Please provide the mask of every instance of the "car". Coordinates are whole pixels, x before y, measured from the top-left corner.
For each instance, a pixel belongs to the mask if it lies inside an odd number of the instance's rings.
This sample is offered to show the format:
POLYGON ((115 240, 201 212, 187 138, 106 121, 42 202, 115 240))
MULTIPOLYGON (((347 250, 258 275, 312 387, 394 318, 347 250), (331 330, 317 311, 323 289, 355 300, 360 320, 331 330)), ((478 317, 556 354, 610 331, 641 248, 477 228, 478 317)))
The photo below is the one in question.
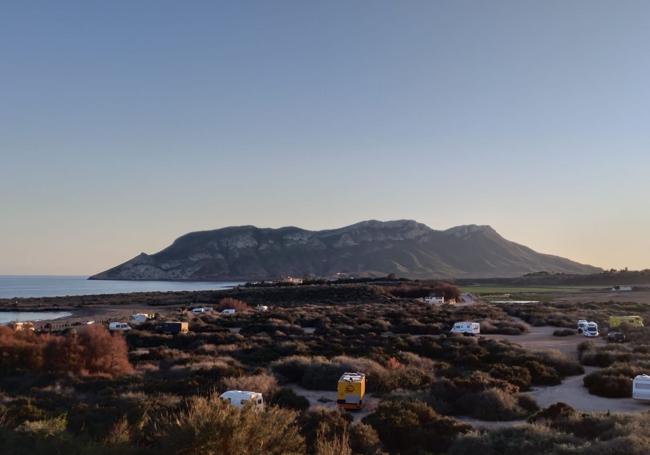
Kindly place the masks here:
POLYGON ((616 342, 621 343, 626 341, 626 335, 622 332, 617 331, 613 331, 608 333, 607 338, 609 342, 616 342))

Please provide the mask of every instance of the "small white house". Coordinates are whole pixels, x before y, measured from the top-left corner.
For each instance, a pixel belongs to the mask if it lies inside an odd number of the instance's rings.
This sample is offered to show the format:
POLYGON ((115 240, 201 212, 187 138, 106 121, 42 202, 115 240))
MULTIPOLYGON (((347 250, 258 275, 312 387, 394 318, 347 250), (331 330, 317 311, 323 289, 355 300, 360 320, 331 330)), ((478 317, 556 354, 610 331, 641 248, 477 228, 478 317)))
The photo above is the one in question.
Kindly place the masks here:
POLYGON ((451 333, 465 334, 472 335, 476 335, 480 334, 480 323, 468 321, 455 322, 450 332, 451 333))
POLYGON ((650 375, 639 375, 634 378, 633 383, 632 398, 638 400, 650 400, 650 375))
POLYGON ((221 311, 221 314, 227 316, 234 315, 236 314, 236 310, 231 308, 228 308, 221 311))
POLYGON ((445 297, 443 296, 439 297, 435 296, 429 296, 424 298, 424 302, 427 304, 433 305, 438 304, 444 304, 445 302, 445 297))
POLYGON ((264 410, 264 401, 261 393, 249 391, 229 390, 220 395, 220 399, 229 403, 234 407, 241 408, 250 403, 255 409, 264 410))
POLYGON ((110 322, 109 325, 109 331, 127 331, 131 330, 131 328, 128 323, 118 322, 110 322))

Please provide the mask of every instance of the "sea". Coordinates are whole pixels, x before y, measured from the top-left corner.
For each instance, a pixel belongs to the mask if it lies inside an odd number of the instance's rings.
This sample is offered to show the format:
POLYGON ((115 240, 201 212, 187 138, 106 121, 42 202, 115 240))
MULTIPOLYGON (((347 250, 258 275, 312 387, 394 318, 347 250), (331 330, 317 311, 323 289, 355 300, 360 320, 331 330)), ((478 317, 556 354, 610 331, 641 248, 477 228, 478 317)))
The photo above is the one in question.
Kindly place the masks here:
POLYGON ((101 280, 88 280, 86 276, 34 276, 0 275, 0 298, 49 297, 103 294, 111 294, 141 292, 196 291, 201 290, 220 290, 232 288, 243 283, 237 282, 201 282, 147 281, 123 281, 101 280))

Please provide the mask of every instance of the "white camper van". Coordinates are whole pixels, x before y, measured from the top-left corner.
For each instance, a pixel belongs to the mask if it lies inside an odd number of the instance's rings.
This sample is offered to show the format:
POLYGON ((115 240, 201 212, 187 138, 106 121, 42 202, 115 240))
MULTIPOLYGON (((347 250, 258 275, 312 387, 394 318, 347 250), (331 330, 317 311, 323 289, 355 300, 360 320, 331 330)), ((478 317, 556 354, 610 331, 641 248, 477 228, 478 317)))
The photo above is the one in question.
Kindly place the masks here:
POLYGON ((473 335, 477 335, 480 334, 480 323, 467 321, 460 322, 455 322, 450 332, 453 333, 473 335))
POLYGON ((191 310, 193 314, 201 314, 205 313, 209 311, 209 309, 204 307, 197 307, 199 308, 194 308, 191 310))
POLYGON ((109 325, 109 331, 127 331, 131 330, 131 328, 127 323, 119 322, 110 322, 109 325))
POLYGON ((255 409, 264 410, 264 401, 261 393, 249 391, 229 390, 220 395, 220 399, 229 403, 233 406, 240 408, 244 407, 246 404, 250 403, 255 409))
POLYGON ((585 330, 589 321, 582 319, 577 321, 577 329, 580 334, 582 334, 585 330))
POLYGON ((637 400, 650 400, 650 375, 639 375, 634 378, 633 383, 632 397, 637 400))
POLYGON ((221 311, 221 314, 224 315, 234 315, 236 314, 236 310, 231 308, 229 308, 221 311))
POLYGON ((599 333, 598 326, 596 322, 592 321, 588 322, 586 327, 583 331, 583 335, 586 337, 598 337, 599 333))
POLYGON ((427 304, 431 305, 444 304, 445 302, 445 298, 444 296, 440 297, 434 296, 429 296, 424 298, 424 302, 427 304))

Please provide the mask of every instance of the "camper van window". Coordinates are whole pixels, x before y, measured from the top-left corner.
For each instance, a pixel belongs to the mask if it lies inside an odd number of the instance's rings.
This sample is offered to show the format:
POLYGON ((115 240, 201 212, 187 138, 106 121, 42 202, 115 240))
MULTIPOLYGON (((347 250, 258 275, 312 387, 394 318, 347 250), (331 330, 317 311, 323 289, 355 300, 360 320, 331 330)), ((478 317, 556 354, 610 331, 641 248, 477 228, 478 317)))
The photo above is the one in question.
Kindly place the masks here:
POLYGON ((637 383, 633 386, 637 389, 641 389, 648 390, 650 389, 650 383, 637 383))

